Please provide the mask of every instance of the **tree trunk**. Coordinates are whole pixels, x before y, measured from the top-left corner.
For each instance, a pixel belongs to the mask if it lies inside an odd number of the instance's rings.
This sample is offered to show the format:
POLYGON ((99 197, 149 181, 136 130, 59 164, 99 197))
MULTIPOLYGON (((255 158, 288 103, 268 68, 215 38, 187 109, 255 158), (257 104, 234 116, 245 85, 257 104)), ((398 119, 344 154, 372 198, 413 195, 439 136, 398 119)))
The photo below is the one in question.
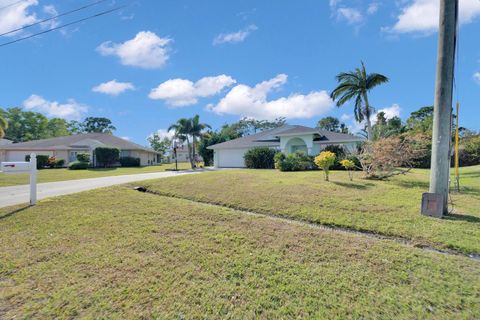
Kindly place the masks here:
POLYGON ((365 114, 367 129, 367 138, 370 142, 372 139, 372 126, 370 116, 371 118, 371 111, 368 98, 366 91, 363 95, 364 99, 365 107, 365 114))
POLYGON ((188 151, 189 155, 189 159, 193 170, 193 160, 191 156, 192 152, 191 147, 188 136, 186 138, 188 151))
POLYGON ((195 154, 195 137, 193 134, 192 139, 192 169, 196 167, 195 154))

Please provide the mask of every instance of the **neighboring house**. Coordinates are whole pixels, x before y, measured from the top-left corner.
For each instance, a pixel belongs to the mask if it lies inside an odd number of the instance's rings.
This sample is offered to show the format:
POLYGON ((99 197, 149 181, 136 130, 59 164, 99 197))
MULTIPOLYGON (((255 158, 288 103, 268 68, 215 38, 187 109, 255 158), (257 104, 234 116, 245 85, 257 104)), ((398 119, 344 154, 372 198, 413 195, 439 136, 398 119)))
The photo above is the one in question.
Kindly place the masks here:
MULTIPOLYGON (((177 148, 177 153, 176 151, 177 157, 177 162, 190 162, 189 155, 188 147, 186 145, 182 145, 177 148)), ((175 154, 172 148, 169 153, 171 156, 171 161, 174 162, 175 162, 175 154)), ((202 162, 204 160, 198 154, 196 151, 196 158, 198 162, 202 162)))
POLYGON ((247 151, 255 147, 269 147, 283 152, 287 154, 299 151, 303 151, 310 155, 318 155, 327 145, 341 145, 348 151, 355 151, 356 145, 365 139, 353 135, 333 132, 297 125, 286 125, 281 127, 263 131, 259 133, 210 146, 207 148, 214 150, 214 167, 227 167, 238 168, 245 167, 244 156, 247 151))
POLYGON ((93 165, 96 165, 94 153, 94 149, 98 147, 112 147, 120 149, 120 157, 124 157, 129 156, 139 158, 142 166, 153 165, 160 162, 160 155, 155 151, 110 134, 96 133, 87 133, 68 136, 17 143, 5 145, 0 145, 0 162, 5 161, 25 161, 25 156, 35 152, 38 155, 46 155, 65 160, 66 164, 76 160, 77 153, 90 153, 93 165))
POLYGON ((9 145, 7 144, 12 144, 13 142, 13 141, 6 139, 0 139, 0 146, 9 145))

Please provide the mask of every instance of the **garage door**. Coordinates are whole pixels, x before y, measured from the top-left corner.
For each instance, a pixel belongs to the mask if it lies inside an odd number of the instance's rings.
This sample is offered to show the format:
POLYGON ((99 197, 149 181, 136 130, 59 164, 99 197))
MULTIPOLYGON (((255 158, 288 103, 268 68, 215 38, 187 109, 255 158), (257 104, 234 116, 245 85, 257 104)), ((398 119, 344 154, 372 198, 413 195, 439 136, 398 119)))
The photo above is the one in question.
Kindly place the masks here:
POLYGON ((43 155, 47 155, 52 156, 53 153, 49 151, 7 151, 6 161, 18 162, 22 162, 25 161, 25 156, 30 154, 34 152, 38 155, 40 154, 43 155))
POLYGON ((245 167, 244 160, 244 156, 245 152, 249 149, 225 149, 221 150, 217 150, 218 161, 218 165, 219 167, 230 168, 241 168, 245 167))

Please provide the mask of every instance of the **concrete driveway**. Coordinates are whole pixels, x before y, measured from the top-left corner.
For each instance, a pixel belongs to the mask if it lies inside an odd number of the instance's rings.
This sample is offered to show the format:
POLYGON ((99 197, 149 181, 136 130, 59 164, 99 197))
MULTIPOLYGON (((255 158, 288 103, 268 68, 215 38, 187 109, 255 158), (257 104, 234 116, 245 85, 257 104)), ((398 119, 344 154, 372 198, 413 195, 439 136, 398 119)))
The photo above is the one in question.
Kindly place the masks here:
MULTIPOLYGON (((83 191, 115 185, 138 181, 161 178, 171 177, 188 174, 194 174, 212 170, 198 170, 194 171, 169 171, 163 172, 128 175, 106 177, 64 181, 44 183, 39 183, 37 186, 37 199, 40 200, 49 197, 57 196, 75 193, 83 191)), ((0 187, 0 208, 19 204, 28 203, 30 198, 30 185, 20 185, 22 186, 0 187)))

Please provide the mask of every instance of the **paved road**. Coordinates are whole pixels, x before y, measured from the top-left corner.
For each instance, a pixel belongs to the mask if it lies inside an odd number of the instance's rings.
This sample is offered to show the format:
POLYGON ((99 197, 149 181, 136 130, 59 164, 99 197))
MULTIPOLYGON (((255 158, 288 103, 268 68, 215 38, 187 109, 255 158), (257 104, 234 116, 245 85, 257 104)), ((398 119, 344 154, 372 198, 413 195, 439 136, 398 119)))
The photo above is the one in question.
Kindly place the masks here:
MULTIPOLYGON (((37 184, 37 199, 41 199, 49 197, 70 194, 93 189, 115 185, 137 181, 169 177, 188 174, 192 174, 204 172, 206 170, 199 170, 195 171, 181 171, 177 172, 171 171, 151 173, 94 178, 44 183, 37 184)), ((0 208, 19 204, 28 203, 30 198, 30 185, 19 185, 21 186, 0 187, 0 208)))

